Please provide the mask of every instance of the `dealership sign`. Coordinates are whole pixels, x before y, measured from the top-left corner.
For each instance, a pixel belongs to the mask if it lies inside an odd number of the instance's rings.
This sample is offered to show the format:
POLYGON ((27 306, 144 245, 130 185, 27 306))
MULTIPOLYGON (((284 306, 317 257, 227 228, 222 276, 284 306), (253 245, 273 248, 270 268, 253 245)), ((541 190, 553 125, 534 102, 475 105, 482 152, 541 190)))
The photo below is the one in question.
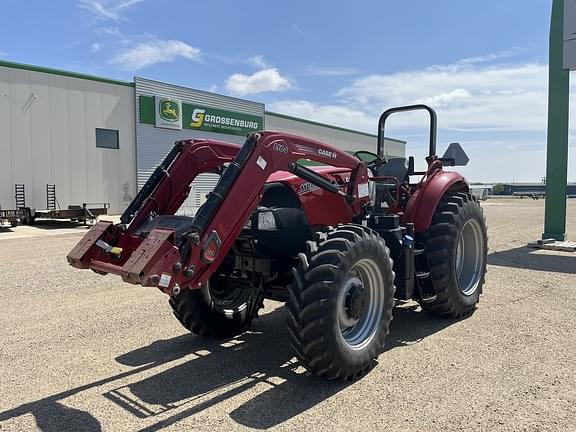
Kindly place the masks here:
POLYGON ((196 130, 209 132, 244 136, 250 133, 264 128, 263 117, 255 115, 219 109, 185 102, 172 98, 161 96, 149 96, 141 95, 139 99, 140 103, 140 122, 146 124, 153 124, 159 128, 196 130))
POLYGON ((239 135, 245 135, 251 132, 263 129, 262 118, 257 116, 207 107, 189 104, 184 104, 183 108, 184 128, 219 133, 239 135))
POLYGON ((174 129, 182 129, 182 104, 180 100, 172 98, 159 96, 155 96, 155 127, 174 129))

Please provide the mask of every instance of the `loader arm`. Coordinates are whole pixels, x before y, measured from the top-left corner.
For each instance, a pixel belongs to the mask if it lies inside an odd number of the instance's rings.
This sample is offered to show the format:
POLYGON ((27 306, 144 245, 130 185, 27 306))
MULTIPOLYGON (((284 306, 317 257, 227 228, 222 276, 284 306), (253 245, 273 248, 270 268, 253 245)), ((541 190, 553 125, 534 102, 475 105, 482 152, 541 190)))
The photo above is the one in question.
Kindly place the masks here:
POLYGON ((197 288, 205 284, 221 263, 249 218, 260 202, 262 190, 269 176, 278 171, 288 171, 330 192, 341 195, 351 207, 354 214, 359 214, 368 200, 368 173, 365 163, 344 152, 322 143, 294 135, 274 132, 258 132, 250 135, 243 146, 211 141, 192 141, 179 143, 156 170, 123 215, 120 225, 103 222, 96 225, 67 257, 71 265, 81 268, 90 268, 98 272, 119 274, 127 282, 158 287, 167 293, 173 293, 184 287, 197 288), (229 162, 214 190, 192 220, 189 229, 180 244, 176 242, 174 230, 159 228, 152 229, 143 240, 137 233, 140 227, 158 215, 174 214, 188 195, 191 181, 201 172, 214 172, 226 162, 229 162), (325 177, 297 163, 298 159, 307 159, 333 166, 351 169, 350 181, 343 187, 332 183, 325 177), (97 243, 98 239, 122 252, 115 256, 97 243))
POLYGON ((229 166, 205 204, 196 214, 193 225, 199 235, 197 239, 190 239, 193 243, 187 269, 192 269, 193 277, 184 284, 199 287, 204 284, 218 267, 261 199, 261 191, 269 176, 277 171, 288 171, 330 192, 343 195, 356 214, 360 213, 362 207, 369 199, 367 192, 368 173, 364 163, 346 153, 325 144, 293 135, 271 132, 252 133, 236 158, 229 166), (298 159, 308 159, 334 166, 351 168, 351 176, 345 192, 321 175, 298 164, 298 159), (360 197, 358 191, 359 184, 365 184, 364 188, 360 187, 360 197))

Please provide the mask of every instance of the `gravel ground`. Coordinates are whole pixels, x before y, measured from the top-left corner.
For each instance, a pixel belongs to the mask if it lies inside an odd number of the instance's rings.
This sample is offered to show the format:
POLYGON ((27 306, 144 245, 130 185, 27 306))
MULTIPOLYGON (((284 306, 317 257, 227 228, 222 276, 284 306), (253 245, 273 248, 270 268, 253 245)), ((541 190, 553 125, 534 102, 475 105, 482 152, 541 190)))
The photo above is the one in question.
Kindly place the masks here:
MULTIPOLYGON (((165 297, 155 290, 125 285, 117 278, 69 268, 64 258, 86 229, 67 226, 61 231, 38 227, 0 228, 0 271, 3 281, 0 310, 0 431, 84 431, 229 430, 274 428, 279 430, 502 431, 576 431, 576 253, 557 253, 529 250, 523 246, 541 235, 544 201, 496 200, 483 203, 489 226, 490 252, 487 280, 478 310, 469 320, 457 321, 429 317, 411 302, 397 307, 386 352, 381 355, 375 368, 365 378, 353 383, 326 382, 306 375, 293 359, 284 328, 285 310, 271 301, 250 332, 223 344, 207 342, 186 333, 171 315, 165 297)), ((576 241, 576 201, 569 202, 569 232, 576 241)))

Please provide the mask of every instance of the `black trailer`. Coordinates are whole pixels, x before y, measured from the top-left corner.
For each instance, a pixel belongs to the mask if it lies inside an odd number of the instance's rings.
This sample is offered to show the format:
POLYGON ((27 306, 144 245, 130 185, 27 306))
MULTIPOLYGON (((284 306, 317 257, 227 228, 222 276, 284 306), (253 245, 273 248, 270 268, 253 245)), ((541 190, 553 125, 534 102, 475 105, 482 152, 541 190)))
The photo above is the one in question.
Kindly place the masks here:
POLYGON ((17 207, 24 212, 20 220, 25 224, 33 225, 37 219, 69 220, 76 222, 85 224, 89 221, 94 222, 99 216, 108 214, 109 203, 99 203, 95 204, 89 203, 84 203, 80 205, 69 205, 67 209, 62 209, 56 197, 56 189, 54 184, 46 184, 46 209, 34 209, 26 206, 25 197, 25 188, 23 184, 15 184, 16 194, 17 207))
POLYGON ((20 221, 25 217, 26 213, 23 209, 18 209, 14 210, 10 209, 0 209, 0 225, 8 224, 12 227, 16 227, 20 221))

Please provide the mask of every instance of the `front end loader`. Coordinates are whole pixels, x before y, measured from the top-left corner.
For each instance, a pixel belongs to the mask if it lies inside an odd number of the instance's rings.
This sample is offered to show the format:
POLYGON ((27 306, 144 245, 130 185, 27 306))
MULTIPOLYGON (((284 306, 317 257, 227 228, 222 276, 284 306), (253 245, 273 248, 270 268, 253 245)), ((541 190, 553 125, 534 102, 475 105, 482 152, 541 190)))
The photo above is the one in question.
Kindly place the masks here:
POLYGON ((250 134, 243 146, 210 140, 178 141, 125 211, 118 224, 99 221, 66 257, 72 266, 105 274, 116 274, 128 283, 157 288, 167 294, 175 316, 188 330, 205 337, 226 338, 243 331, 257 315, 265 298, 286 302, 288 313, 288 338, 299 360, 310 372, 327 378, 352 379, 365 373, 382 350, 390 326, 395 299, 417 301, 432 314, 463 318, 474 311, 482 289, 486 267, 487 237, 483 212, 469 191, 468 182, 458 173, 443 171, 444 163, 453 165, 454 160, 436 156, 436 113, 424 104, 390 109, 380 117, 377 153, 359 152, 353 156, 327 144, 290 134, 267 131, 250 134), (414 158, 394 160, 385 157, 384 130, 387 118, 394 113, 424 108, 430 115, 430 143, 426 172, 414 172, 414 158), (221 179, 194 217, 175 215, 190 192, 192 182, 200 173, 217 173, 221 179), (311 168, 302 164, 303 159, 323 165, 311 168))

